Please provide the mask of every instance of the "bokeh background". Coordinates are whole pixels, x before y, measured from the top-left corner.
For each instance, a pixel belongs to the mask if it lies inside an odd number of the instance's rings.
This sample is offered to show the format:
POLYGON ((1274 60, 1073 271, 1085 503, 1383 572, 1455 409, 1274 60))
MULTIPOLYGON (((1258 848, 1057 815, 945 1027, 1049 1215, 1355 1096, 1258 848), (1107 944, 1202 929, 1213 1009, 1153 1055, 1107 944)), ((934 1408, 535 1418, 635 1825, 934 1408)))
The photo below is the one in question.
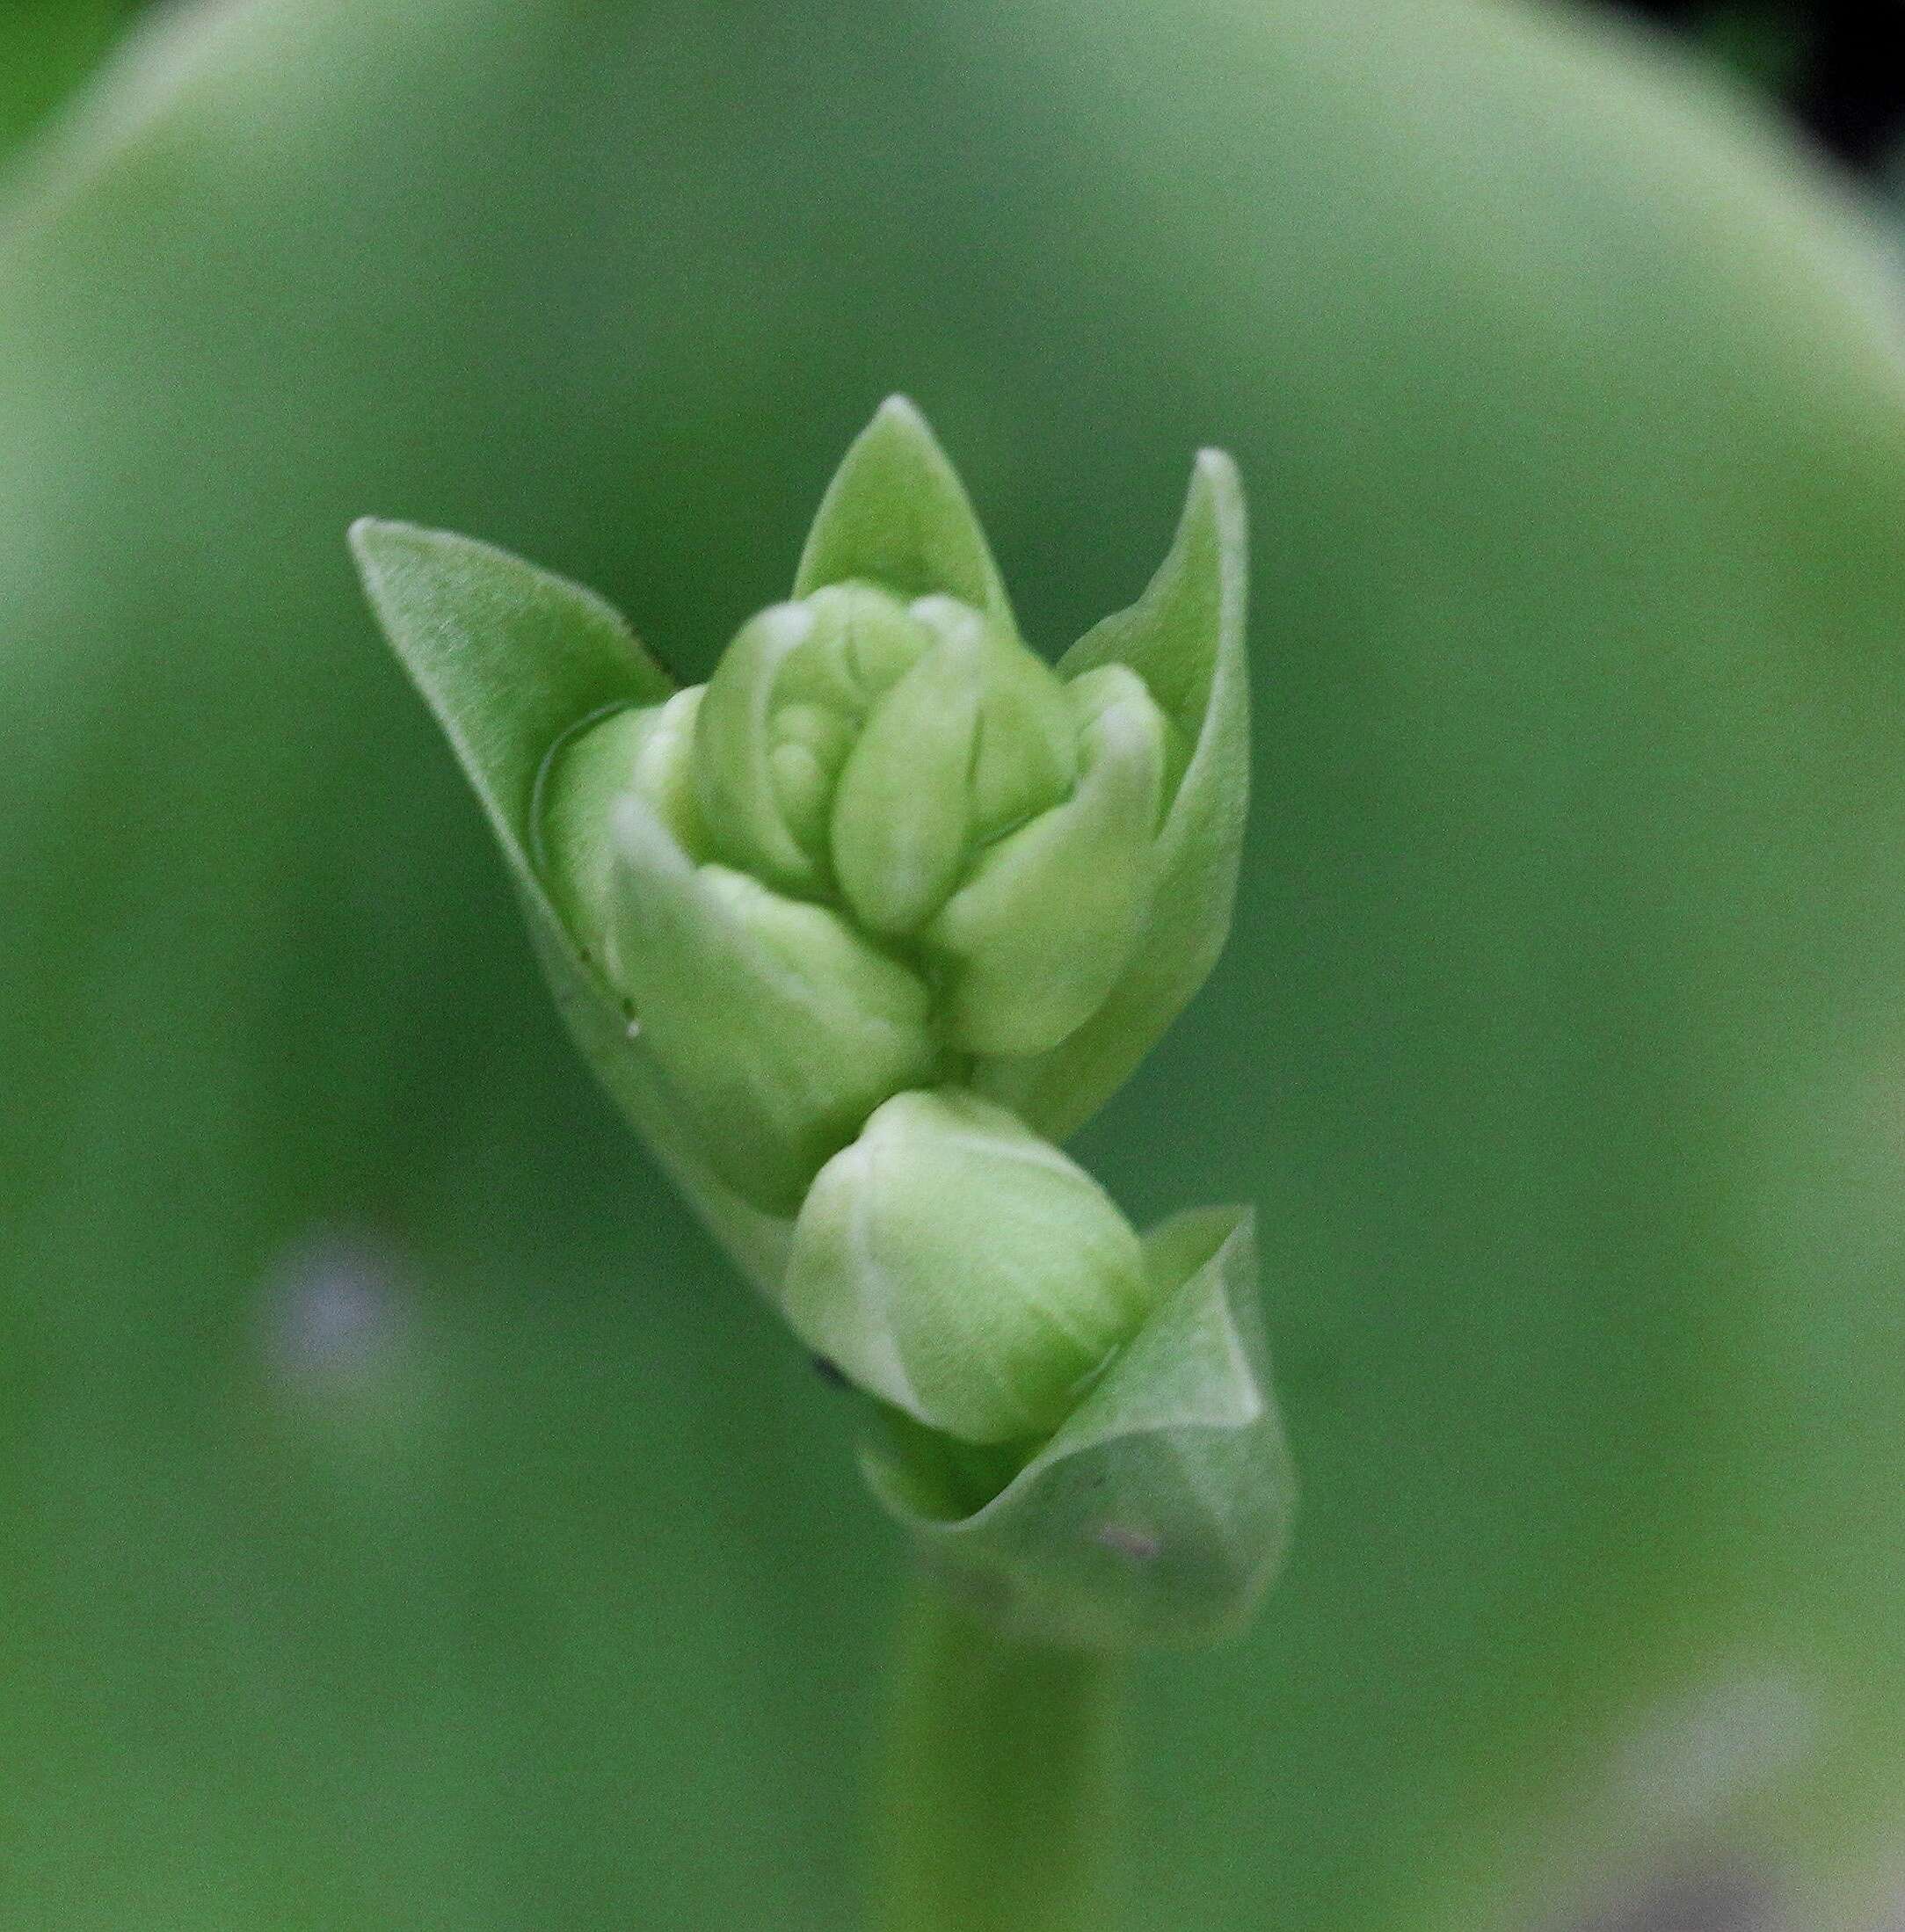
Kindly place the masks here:
POLYGON ((1032 638, 1051 650, 1139 588, 1166 542, 1192 449, 1229 446, 1253 491, 1259 780, 1236 940, 1206 993, 1084 1144, 1135 1216, 1224 1196, 1258 1203, 1280 1377, 1307 1500, 1289 1577, 1246 1642, 1138 1671, 1123 1922, 1182 1932, 1892 1932, 1905 1921, 1905 378, 1894 208, 1897 76, 1818 9, 1675 9, 1676 25, 1499 0, 1020 0, 924 10, 886 0, 239 0, 148 8, 18 0, 0 18, 0 1923, 49 1932, 841 1927, 853 1920, 863 1775, 904 1556, 853 1475, 849 1419, 648 1166, 557 1033, 476 812, 359 603, 341 534, 364 512, 469 529, 604 588, 686 672, 785 585, 817 491, 882 394, 918 396, 971 484, 1032 638))

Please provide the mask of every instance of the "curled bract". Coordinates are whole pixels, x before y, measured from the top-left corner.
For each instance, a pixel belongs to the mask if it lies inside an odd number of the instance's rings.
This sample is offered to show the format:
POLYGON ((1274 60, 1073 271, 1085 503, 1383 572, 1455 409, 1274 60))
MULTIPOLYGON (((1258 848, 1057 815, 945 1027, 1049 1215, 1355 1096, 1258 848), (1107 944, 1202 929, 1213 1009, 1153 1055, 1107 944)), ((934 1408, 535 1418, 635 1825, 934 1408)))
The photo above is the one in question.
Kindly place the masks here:
POLYGON ((1290 1498, 1262 1357, 1238 1298, 1248 1237, 1232 1231, 1183 1267, 1181 1236, 1141 1240, 1102 1189, 1055 1144, 1113 1092, 1203 979, 1227 932, 1247 784, 1241 493, 1227 458, 1200 455, 1174 547, 1144 597, 1051 665, 1025 644, 965 492, 916 410, 894 398, 856 441, 825 498, 789 598, 742 625, 705 684, 679 690, 592 594, 469 540, 389 524, 360 524, 353 537, 376 611, 462 758, 510 860, 553 991, 586 1056, 731 1252, 800 1334, 890 1418, 875 1487, 932 1549, 987 1552, 957 1564, 1011 1599, 1016 1620, 1096 1643, 1220 1628, 1262 1584, 1290 1498), (1086 1471, 1106 1514, 1084 1567, 1056 1512, 1086 1471), (1187 1473, 1207 1464, 1258 1489, 1225 1511, 1187 1473), (1207 1287, 1217 1267, 1236 1346, 1216 1349, 1207 1287))
POLYGON ((964 1457, 953 1444, 896 1416, 868 1438, 862 1462, 876 1496, 909 1528, 927 1565, 981 1616, 1020 1638, 1105 1650, 1217 1640, 1240 1629, 1274 1575, 1286 1544, 1296 1500, 1295 1473, 1269 1384, 1253 1224, 1247 1211, 1205 1208, 1170 1217, 1143 1245, 1151 1316, 1025 1463, 1005 1474, 964 1457))

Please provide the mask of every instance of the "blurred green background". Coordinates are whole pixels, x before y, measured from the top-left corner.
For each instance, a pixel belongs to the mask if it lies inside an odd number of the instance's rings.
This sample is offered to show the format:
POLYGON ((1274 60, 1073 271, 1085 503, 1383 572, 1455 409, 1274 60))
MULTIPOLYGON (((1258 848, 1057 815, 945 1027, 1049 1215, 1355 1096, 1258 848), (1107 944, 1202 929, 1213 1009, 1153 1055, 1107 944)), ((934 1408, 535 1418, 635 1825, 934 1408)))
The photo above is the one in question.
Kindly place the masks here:
POLYGON ((1306 1503, 1291 1573, 1246 1643, 1139 1670, 1123 1917, 1131 1928, 1554 1932, 1885 1932, 1905 1894, 1905 359, 1882 224, 1732 79, 1592 14, 1463 0, 1014 0, 927 11, 891 0, 233 0, 159 9, 64 102, 127 9, 25 4, 0 25, 10 160, 0 219, 0 1923, 55 1932, 838 1927, 852 1922, 862 1777, 904 1554, 853 1474, 848 1417, 658 1180, 558 1034, 477 812, 358 600, 341 534, 363 512, 465 528, 598 585, 686 672, 785 585, 818 488, 881 395, 914 394, 973 489, 1030 636, 1050 651, 1138 590, 1166 542, 1193 448, 1229 447, 1253 491, 1259 777, 1236 938, 1206 993, 1084 1144, 1134 1216, 1229 1196, 1262 1210, 1269 1311, 1306 1503))

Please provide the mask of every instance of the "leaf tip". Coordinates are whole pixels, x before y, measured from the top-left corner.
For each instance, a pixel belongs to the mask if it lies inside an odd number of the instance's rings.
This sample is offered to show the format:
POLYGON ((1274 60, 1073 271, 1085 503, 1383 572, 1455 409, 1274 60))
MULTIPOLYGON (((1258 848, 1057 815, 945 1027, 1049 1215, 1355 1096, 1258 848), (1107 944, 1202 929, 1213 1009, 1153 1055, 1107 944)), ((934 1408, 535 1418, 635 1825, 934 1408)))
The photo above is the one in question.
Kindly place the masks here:
POLYGON ((374 565, 379 537, 386 527, 382 519, 368 515, 358 517, 350 523, 346 534, 346 542, 360 577, 367 579, 374 565))
POLYGON ((1242 480, 1238 466, 1227 452, 1210 446, 1196 452, 1182 523, 1187 529, 1197 521, 1207 520, 1213 527, 1221 551, 1242 555, 1247 528, 1242 480))
POLYGON ((850 445, 825 494, 800 557, 793 593, 800 599, 825 585, 858 577, 882 585, 902 597, 949 593, 1010 624, 1010 606, 975 512, 955 468, 917 403, 902 393, 889 395, 850 445))
POLYGON ((922 410, 908 395, 897 391, 886 396, 850 445, 832 487, 843 492, 850 477, 858 482, 877 476, 880 484, 935 495, 949 489, 963 498, 963 491, 951 461, 922 410))
POLYGON ((932 433, 923 412, 912 398, 903 392, 896 391, 886 396, 879 405, 872 419, 872 425, 884 425, 913 433, 931 437, 932 433))
POLYGON ((362 515, 351 522, 346 534, 347 543, 362 583, 374 599, 403 552, 425 549, 433 538, 442 535, 400 520, 362 515))
POLYGON ((364 514, 353 519, 346 532, 347 541, 354 554, 362 556, 371 553, 386 541, 408 534, 414 534, 414 527, 400 521, 364 514))

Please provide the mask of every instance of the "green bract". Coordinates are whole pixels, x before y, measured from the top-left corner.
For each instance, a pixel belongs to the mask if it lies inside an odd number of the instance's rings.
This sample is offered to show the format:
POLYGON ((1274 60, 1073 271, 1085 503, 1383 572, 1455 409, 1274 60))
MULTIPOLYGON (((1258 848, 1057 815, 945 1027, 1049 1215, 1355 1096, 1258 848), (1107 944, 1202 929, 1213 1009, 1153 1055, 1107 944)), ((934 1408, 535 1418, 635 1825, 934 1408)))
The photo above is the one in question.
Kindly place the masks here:
POLYGON ((1215 452, 1200 456, 1175 544, 1144 599, 1091 632, 1054 670, 1023 643, 966 495, 916 410, 893 398, 855 443, 824 500, 789 600, 744 624, 704 686, 675 691, 617 618, 587 593, 469 540, 375 523, 353 533, 372 601, 462 758, 509 854, 554 991, 586 1055, 739 1261, 806 1341, 892 1416, 876 1487, 929 1543, 943 1543, 956 1481, 996 1614, 1081 1643, 1119 1644, 1227 1628, 1261 1586, 1280 1543, 1291 1493, 1255 1322, 1234 1323, 1225 1347, 1198 1347, 1185 1312, 1213 1263, 1160 1264, 1102 1189, 1052 1144, 1112 1092, 1203 978, 1228 929, 1246 794, 1242 508, 1233 467, 1215 452), (1090 1441, 1089 1522, 1065 1479, 1090 1441), (1214 1502, 1204 1464, 1250 1492, 1214 1502))
POLYGON ((926 1563, 975 1609, 1020 1637, 1114 1649, 1160 1640, 1196 1640, 1225 1634, 1242 1622, 1276 1567, 1289 1527, 1294 1481, 1284 1436, 1261 1378, 1237 1367, 1264 1361, 1254 1232, 1248 1214, 1213 1208, 1171 1217, 1145 1239, 1145 1291, 1158 1312, 1080 1398, 1055 1434, 997 1491, 957 1453, 898 1419, 867 1444, 863 1464, 876 1494, 911 1526, 926 1563))

